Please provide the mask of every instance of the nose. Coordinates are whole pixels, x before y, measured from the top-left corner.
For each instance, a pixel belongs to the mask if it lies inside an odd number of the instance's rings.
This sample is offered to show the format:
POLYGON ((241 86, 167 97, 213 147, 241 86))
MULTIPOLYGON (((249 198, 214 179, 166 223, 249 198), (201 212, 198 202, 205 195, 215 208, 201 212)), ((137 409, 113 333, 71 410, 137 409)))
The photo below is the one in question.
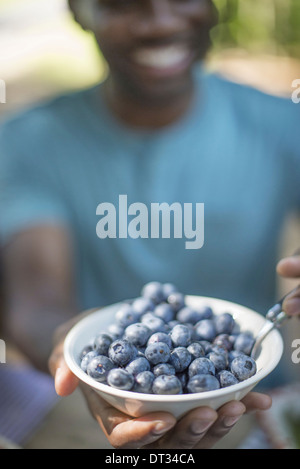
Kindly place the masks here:
POLYGON ((167 35, 180 33, 186 29, 185 20, 177 13, 173 2, 169 0, 148 0, 144 2, 141 2, 141 6, 138 20, 133 27, 136 33, 141 37, 159 38, 167 35))

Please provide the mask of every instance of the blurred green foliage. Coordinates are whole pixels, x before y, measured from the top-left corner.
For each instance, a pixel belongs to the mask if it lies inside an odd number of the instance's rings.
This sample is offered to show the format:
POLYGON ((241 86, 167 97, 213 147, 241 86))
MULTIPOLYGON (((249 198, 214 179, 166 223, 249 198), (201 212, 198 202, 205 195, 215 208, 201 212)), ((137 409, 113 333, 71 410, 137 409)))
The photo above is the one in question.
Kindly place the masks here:
POLYGON ((300 58, 300 0, 214 0, 219 12, 219 25, 214 29, 212 34, 214 45, 217 50, 226 47, 241 48, 250 52, 262 52, 280 55, 287 55, 291 57, 300 58))

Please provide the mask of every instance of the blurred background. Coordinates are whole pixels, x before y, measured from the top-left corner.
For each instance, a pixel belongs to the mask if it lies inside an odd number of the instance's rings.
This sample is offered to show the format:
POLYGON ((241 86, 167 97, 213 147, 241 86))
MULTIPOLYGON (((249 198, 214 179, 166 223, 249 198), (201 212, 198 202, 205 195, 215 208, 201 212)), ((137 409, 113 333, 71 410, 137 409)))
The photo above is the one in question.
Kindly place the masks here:
MULTIPOLYGON (((7 83, 7 106, 0 106, 0 117, 7 113, 66 90, 81 88, 97 82, 105 76, 106 66, 98 52, 92 36, 77 26, 69 13, 66 0, 0 0, 0 78, 7 83)), ((208 62, 209 66, 235 79, 252 84, 273 93, 290 94, 292 81, 300 76, 300 0, 214 0, 220 14, 220 22, 212 34, 213 46, 208 62)))
MULTIPOLYGON (((107 72, 107 67, 97 48, 93 38, 89 33, 83 31, 74 21, 68 10, 66 0, 0 0, 0 79, 6 82, 6 104, 0 104, 0 121, 13 113, 18 112, 37 103, 67 91, 88 87, 104 79, 107 72)), ((212 35, 213 46, 207 61, 207 67, 224 75, 233 80, 249 84, 272 94, 291 97, 293 80, 300 78, 300 0, 214 0, 219 12, 220 20, 212 35)), ((295 215, 289 221, 282 235, 282 256, 292 254, 299 246, 300 219, 295 215)), ((291 365, 291 350, 289 346, 294 338, 300 338, 300 326, 294 321, 286 327, 287 341, 285 360, 291 368, 292 376, 299 376, 299 365, 291 365)), ((278 284, 278 296, 294 287, 296 282, 285 281, 278 284)), ((68 443, 69 447, 81 445, 77 442, 73 442, 71 434, 68 443)), ((72 426, 60 428, 65 437, 72 426)), ((14 356, 15 350, 8 350, 8 362, 14 356)), ((57 445, 57 439, 52 445, 57 445)))

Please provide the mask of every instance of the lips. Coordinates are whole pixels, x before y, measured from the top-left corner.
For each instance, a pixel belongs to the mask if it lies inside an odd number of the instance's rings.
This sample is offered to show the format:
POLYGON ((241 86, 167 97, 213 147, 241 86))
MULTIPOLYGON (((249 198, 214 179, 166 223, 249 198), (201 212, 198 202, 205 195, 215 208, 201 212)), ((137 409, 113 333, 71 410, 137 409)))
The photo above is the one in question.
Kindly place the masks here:
POLYGON ((191 64, 194 55, 188 47, 184 45, 166 45, 168 46, 142 47, 135 50, 131 56, 132 62, 137 66, 146 68, 149 73, 161 75, 173 75, 182 72, 191 64))

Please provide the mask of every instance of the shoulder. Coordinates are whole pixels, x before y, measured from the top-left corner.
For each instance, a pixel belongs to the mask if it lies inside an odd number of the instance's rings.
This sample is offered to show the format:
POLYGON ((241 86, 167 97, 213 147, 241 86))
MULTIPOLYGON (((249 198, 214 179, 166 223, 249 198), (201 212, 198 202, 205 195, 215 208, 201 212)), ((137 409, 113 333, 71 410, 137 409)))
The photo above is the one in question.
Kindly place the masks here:
POLYGON ((94 89, 94 88, 72 92, 54 98, 46 102, 37 105, 31 108, 9 117, 6 121, 2 122, 0 126, 0 148, 9 146, 15 148, 26 145, 31 146, 35 143, 42 142, 46 143, 48 140, 53 139, 54 135, 58 133, 69 125, 73 126, 75 120, 80 121, 80 109, 85 105, 94 89))
POLYGON ((255 127, 259 126, 265 129, 272 129, 279 128, 283 130, 289 128, 295 128, 300 126, 300 104, 296 105, 292 100, 292 96, 282 97, 269 94, 256 88, 229 80, 217 74, 207 74, 206 79, 207 83, 215 94, 221 105, 222 102, 229 107, 234 114, 241 122, 250 124, 255 127))

